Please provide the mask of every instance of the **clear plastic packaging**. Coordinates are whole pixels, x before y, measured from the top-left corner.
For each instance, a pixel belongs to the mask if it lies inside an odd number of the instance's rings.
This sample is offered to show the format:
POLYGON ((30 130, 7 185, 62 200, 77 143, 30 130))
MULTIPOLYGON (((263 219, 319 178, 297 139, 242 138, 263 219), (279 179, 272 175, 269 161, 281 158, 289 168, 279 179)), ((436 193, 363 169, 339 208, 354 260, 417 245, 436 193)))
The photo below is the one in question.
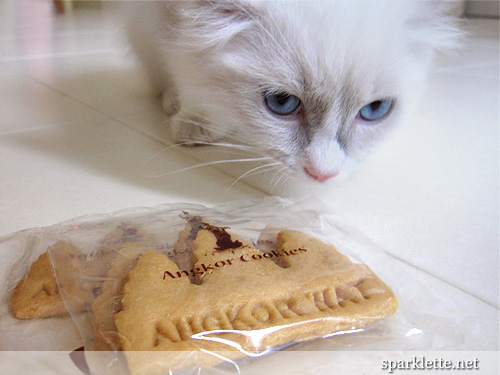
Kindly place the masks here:
MULTIPOLYGON (((49 227, 28 230, 3 238, 0 248, 18 254, 16 263, 2 265, 6 270, 3 282, 1 335, 3 350, 73 350, 83 344, 88 365, 93 374, 239 374, 277 352, 392 349, 403 350, 407 348, 446 349, 448 344, 460 342, 460 333, 451 333, 446 328, 457 322, 443 320, 444 334, 438 328, 424 336, 425 327, 417 324, 432 303, 432 292, 426 297, 429 302, 417 308, 413 305, 425 290, 423 286, 393 277, 389 271, 401 265, 396 260, 378 248, 360 233, 337 217, 323 211, 322 202, 310 200, 295 202, 277 198, 260 200, 232 202, 213 208, 191 204, 164 205, 148 209, 140 208, 107 215, 92 215, 49 227), (19 281, 26 277, 29 268, 44 252, 48 252, 60 295, 70 316, 38 319, 15 319, 11 300, 19 281), (396 294, 400 300, 400 308, 394 313, 397 307, 396 294), (343 255, 335 255, 335 248, 343 255)), ((314 373, 329 364, 323 359, 299 373, 314 373)), ((55 294, 44 286, 40 293, 55 294)))

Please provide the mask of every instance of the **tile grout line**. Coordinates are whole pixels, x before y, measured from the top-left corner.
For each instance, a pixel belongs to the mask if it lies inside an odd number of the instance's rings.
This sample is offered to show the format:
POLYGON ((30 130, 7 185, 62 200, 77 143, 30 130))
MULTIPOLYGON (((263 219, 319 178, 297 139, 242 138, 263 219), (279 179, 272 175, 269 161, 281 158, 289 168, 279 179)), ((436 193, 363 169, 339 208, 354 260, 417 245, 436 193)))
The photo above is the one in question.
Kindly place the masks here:
POLYGON ((497 310, 500 310, 500 307, 491 302, 488 301, 480 297, 475 295, 468 291, 460 287, 455 285, 448 281, 426 270, 415 264, 413 264, 406 260, 397 256, 382 248, 384 252, 393 258, 431 277, 447 285, 454 288, 471 297, 476 299, 489 306, 497 310))
MULTIPOLYGON (((85 36, 91 36, 114 35, 118 35, 120 34, 119 30, 115 27, 111 27, 107 28, 93 30, 91 29, 83 30, 75 30, 60 32, 50 33, 50 36, 57 38, 63 38, 85 36)), ((15 40, 15 41, 31 39, 39 39, 42 37, 39 35, 14 35, 0 35, 0 41, 8 41, 15 40)), ((51 23, 47 23, 48 25, 51 23)))
POLYGON ((386 247, 381 245, 373 240, 361 230, 355 226, 355 229, 358 233, 360 235, 372 243, 385 254, 394 259, 401 262, 415 270, 423 273, 435 280, 436 280, 465 294, 495 309, 496 310, 500 310, 500 306, 495 305, 495 304, 475 295, 468 291, 432 273, 425 269, 402 258, 388 251, 386 247))
MULTIPOLYGON (((109 119, 113 120, 123 126, 136 133, 144 136, 149 139, 153 141, 158 142, 166 146, 172 146, 161 139, 154 136, 144 131, 141 131, 133 126, 121 120, 113 115, 102 110, 94 107, 88 103, 80 99, 73 97, 72 95, 52 86, 33 77, 28 74, 26 74, 27 77, 37 83, 67 98, 72 100, 77 103, 89 108, 98 113, 103 115, 103 119, 109 119)), ((268 194, 262 189, 249 184, 243 181, 237 181, 252 189, 267 196, 268 194)), ((220 173, 234 180, 234 177, 220 169, 214 168, 220 173)), ((196 160, 201 160, 193 156, 190 156, 196 160)))
POLYGON ((18 56, 15 57, 11 56, 0 57, 0 63, 9 63, 21 61, 42 60, 40 59, 54 58, 83 56, 92 55, 101 55, 115 52, 120 51, 115 48, 106 48, 108 49, 93 50, 89 50, 81 52, 61 52, 40 54, 36 55, 18 56))

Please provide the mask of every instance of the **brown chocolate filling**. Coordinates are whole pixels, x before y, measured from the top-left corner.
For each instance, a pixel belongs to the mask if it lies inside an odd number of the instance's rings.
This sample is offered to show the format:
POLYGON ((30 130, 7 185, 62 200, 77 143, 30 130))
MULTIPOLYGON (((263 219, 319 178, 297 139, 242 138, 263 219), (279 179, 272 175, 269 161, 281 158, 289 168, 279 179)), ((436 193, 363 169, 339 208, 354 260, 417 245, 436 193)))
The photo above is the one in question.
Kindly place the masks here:
POLYGON ((225 228, 219 227, 204 223, 204 229, 208 230, 213 233, 217 240, 216 243, 218 247, 214 249, 220 251, 238 248, 242 246, 242 244, 239 240, 233 241, 231 238, 230 234, 226 232, 225 228))
POLYGON ((183 211, 183 213, 180 217, 190 222, 192 227, 190 235, 193 240, 195 239, 197 235, 200 230, 205 229, 211 232, 216 238, 216 243, 218 247, 214 250, 221 251, 230 249, 234 249, 238 248, 242 246, 241 242, 237 240, 233 241, 230 234, 226 232, 225 228, 216 226, 206 223, 202 221, 200 216, 191 216, 188 211, 183 211))

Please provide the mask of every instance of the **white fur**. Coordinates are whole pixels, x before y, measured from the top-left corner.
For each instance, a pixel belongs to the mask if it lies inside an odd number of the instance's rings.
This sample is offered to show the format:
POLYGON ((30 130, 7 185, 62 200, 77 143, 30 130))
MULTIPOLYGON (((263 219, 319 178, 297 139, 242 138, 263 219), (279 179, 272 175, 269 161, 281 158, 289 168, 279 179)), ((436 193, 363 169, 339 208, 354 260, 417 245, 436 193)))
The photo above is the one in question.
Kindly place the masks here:
POLYGON ((142 2, 133 15, 130 25, 130 38, 150 77, 153 87, 163 95, 163 103, 175 141, 210 142, 231 137, 251 145, 285 165, 290 173, 308 178, 307 169, 327 175, 361 158, 371 146, 406 115, 420 94, 434 49, 444 50, 454 46, 458 35, 449 11, 452 2, 404 1, 312 1, 201 0, 177 2, 142 2), (265 105, 262 94, 265 90, 284 91, 300 97, 303 108, 297 116, 280 117, 270 112, 265 105), (365 104, 387 97, 395 98, 394 108, 387 118, 376 123, 366 123, 355 116, 365 104))

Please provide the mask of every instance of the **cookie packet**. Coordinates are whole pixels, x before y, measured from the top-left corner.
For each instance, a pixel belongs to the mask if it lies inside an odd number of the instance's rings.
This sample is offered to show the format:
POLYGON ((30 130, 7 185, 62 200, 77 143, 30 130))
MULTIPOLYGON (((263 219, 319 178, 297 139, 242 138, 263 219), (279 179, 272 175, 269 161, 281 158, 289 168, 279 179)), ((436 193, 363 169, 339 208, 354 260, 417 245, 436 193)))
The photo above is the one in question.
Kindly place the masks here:
MULTIPOLYGON (((297 351, 332 351, 331 358, 343 350, 369 350, 405 347, 415 342, 422 342, 423 329, 416 324, 414 312, 407 313, 400 287, 402 280, 392 277, 390 271, 398 262, 341 219, 323 211, 321 202, 310 200, 294 202, 278 198, 268 198, 263 200, 231 202, 214 208, 193 204, 174 204, 128 210, 106 215, 91 215, 49 227, 27 230, 2 239, 0 246, 17 252, 16 262, 3 263, 1 326, 2 350, 73 350, 83 345, 87 366, 93 374, 240 374, 278 353, 293 353, 297 351)), ((332 365, 331 360, 315 363, 315 371, 309 365, 300 373, 312 373, 332 365)))

